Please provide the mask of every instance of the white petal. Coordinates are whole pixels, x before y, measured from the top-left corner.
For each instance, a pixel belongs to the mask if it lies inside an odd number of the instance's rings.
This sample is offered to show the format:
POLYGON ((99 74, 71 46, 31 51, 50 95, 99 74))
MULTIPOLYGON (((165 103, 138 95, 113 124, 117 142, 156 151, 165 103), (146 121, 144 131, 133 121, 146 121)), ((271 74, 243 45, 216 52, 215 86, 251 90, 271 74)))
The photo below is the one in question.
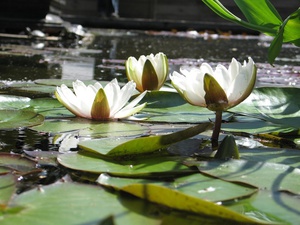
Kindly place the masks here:
POLYGON ((122 109, 122 111, 125 110, 131 109, 139 103, 145 95, 146 95, 147 91, 145 91, 142 93, 128 104, 122 109))
POLYGON ((61 87, 57 87, 57 93, 62 102, 63 105, 73 113, 78 116, 90 118, 90 112, 88 112, 84 110, 82 110, 82 106, 80 101, 79 101, 77 97, 67 86, 63 84, 61 87))
POLYGON ((170 80, 171 78, 172 83, 175 87, 178 91, 178 89, 182 91, 182 90, 186 90, 185 79, 186 79, 185 76, 182 75, 175 71, 174 71, 172 75, 170 75, 170 80))
POLYGON ((207 63, 202 63, 200 67, 200 69, 204 74, 207 73, 213 76, 214 72, 211 66, 207 63))
POLYGON ((81 81, 77 80, 76 82, 73 82, 73 87, 76 97, 77 97, 78 105, 80 108, 81 113, 82 113, 85 115, 90 115, 93 102, 95 98, 96 94, 92 88, 88 87, 81 81))
POLYGON ((146 105, 146 103, 144 103, 136 107, 130 109, 124 110, 119 111, 117 114, 116 113, 114 118, 120 118, 118 119, 125 118, 126 118, 135 114, 143 109, 146 105))
POLYGON ((225 92, 226 93, 231 84, 233 80, 232 74, 230 74, 226 67, 220 64, 218 64, 216 68, 215 73, 214 72, 213 77, 217 80, 219 84, 225 92))
POLYGON ((245 95, 249 95, 252 90, 250 86, 253 85, 253 80, 255 79, 256 73, 254 70, 256 70, 253 60, 249 57, 249 62, 246 66, 245 63, 240 69, 239 74, 234 81, 230 89, 230 93, 228 95, 229 104, 232 105, 233 101, 236 104, 240 103, 245 97, 245 95), (240 99, 243 98, 242 100, 240 99))
POLYGON ((203 76, 202 72, 198 69, 193 68, 189 71, 185 69, 180 70, 186 75, 179 74, 178 72, 174 71, 171 77, 169 78, 173 81, 172 82, 175 87, 184 97, 190 104, 201 106, 206 106, 205 103, 204 96, 205 94, 203 86, 203 76))
POLYGON ((237 75, 238 75, 241 68, 241 64, 234 58, 232 58, 232 60, 229 66, 229 69, 228 70, 231 75, 232 73, 232 78, 235 79, 237 75))
POLYGON ((145 107, 146 103, 144 103, 138 106, 134 107, 134 106, 138 104, 145 95, 148 92, 146 91, 145 91, 142 93, 127 105, 122 109, 114 115, 114 118, 123 118, 128 117, 138 112, 145 107))
POLYGON ((113 79, 112 81, 107 84, 106 85, 104 88, 105 93, 107 98, 110 109, 114 108, 117 103, 119 96, 120 88, 118 84, 117 79, 113 79))
MULTIPOLYGON (((121 110, 128 101, 135 91, 135 83, 132 81, 130 81, 124 85, 121 90, 116 88, 114 90, 118 92, 117 97, 118 95, 118 97, 114 99, 114 103, 111 108, 110 117, 114 117, 117 112, 121 110)), ((119 86, 118 87, 119 89, 119 86)))

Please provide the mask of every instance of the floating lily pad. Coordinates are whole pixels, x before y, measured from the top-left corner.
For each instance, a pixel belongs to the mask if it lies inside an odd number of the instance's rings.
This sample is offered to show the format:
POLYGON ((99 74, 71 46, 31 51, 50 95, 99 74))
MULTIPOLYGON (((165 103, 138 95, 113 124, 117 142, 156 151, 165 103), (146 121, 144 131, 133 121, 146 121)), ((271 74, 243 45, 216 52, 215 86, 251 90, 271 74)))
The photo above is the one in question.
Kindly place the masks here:
MULTIPOLYGON (((10 174, 5 174, 7 175, 1 175, 0 178, 0 214, 1 212, 1 208, 3 208, 7 205, 9 201, 12 197, 16 190, 16 178, 14 175, 10 174)), ((0 220, 1 222, 1 218, 0 220)))
POLYGON ((294 132, 295 128, 285 125, 276 124, 269 121, 266 121, 261 119, 253 118, 245 116, 234 116, 234 122, 223 123, 221 129, 227 131, 237 132, 241 132, 253 134, 266 133, 287 133, 294 132))
POLYGON ((274 163, 278 163, 294 167, 300 168, 300 151, 297 149, 272 148, 268 147, 269 148, 250 148, 252 149, 247 148, 239 147, 240 154, 242 159, 259 162, 263 161, 264 162, 274 163))
POLYGON ((54 86, 40 85, 34 83, 30 83, 26 82, 28 83, 16 83, 9 86, 8 91, 12 93, 16 94, 33 98, 40 97, 46 97, 53 96, 55 91, 55 87, 54 86))
POLYGON ((100 137, 123 136, 140 135, 148 131, 147 127, 136 124, 131 123, 115 122, 102 122, 86 119, 75 117, 77 118, 67 118, 60 120, 49 120, 45 121, 42 125, 33 127, 30 129, 40 132, 58 133, 67 132, 78 132, 78 136, 100 137))
POLYGON ((231 160, 227 161, 216 161, 202 162, 197 165, 201 173, 208 174, 220 178, 231 181, 235 181, 247 183, 265 190, 274 191, 288 190, 293 193, 300 194, 300 190, 299 179, 300 169, 288 166, 283 164, 263 162, 250 161, 242 160, 231 160))
POLYGON ((25 157, 21 155, 17 154, 3 153, 4 152, 0 153, 0 166, 5 167, 18 172, 28 172, 35 168, 36 168, 36 162, 25 157))
POLYGON ((133 161, 127 161, 121 162, 105 160, 96 156, 95 154, 91 154, 85 151, 77 153, 68 153, 59 155, 57 159, 60 164, 68 168, 76 170, 90 172, 99 174, 106 173, 118 176, 130 176, 134 177, 139 176, 151 177, 164 176, 172 176, 175 174, 180 174, 195 171, 181 164, 184 158, 172 157, 160 157, 146 158, 140 159, 133 161))
POLYGON ((212 202, 228 202, 243 198, 248 197, 257 192, 257 189, 253 187, 248 187, 229 182, 225 182, 219 179, 217 179, 197 173, 194 174, 177 178, 171 181, 164 181, 154 180, 138 179, 126 178, 112 177, 106 174, 101 174, 96 181, 102 185, 112 187, 119 190, 129 185, 136 184, 153 184, 158 185, 172 189, 183 193, 187 195, 202 199, 205 199, 212 202))
POLYGON ((295 128, 299 130, 300 118, 300 104, 299 100, 295 97, 300 95, 300 88, 283 88, 265 87, 262 88, 258 88, 253 90, 252 94, 243 102, 234 108, 230 109, 231 112, 233 112, 262 119, 272 123, 277 124, 284 127, 290 127, 295 128))
MULTIPOLYGON (((147 93, 145 97, 143 98, 141 103, 147 102, 147 106, 140 113, 144 113, 147 121, 155 122, 186 123, 196 123, 212 121, 216 118, 214 112, 202 107, 194 106, 186 102, 178 93, 172 92, 157 91, 153 91, 147 93)), ((231 113, 224 113, 223 118, 225 119, 231 115, 231 113)))
POLYGON ((3 110, 5 109, 8 110, 22 109, 26 108, 30 106, 30 98, 26 97, 17 96, 9 95, 0 95, 0 109, 3 110))
POLYGON ((51 98, 37 98, 35 99, 31 99, 30 104, 34 111, 42 115, 46 118, 51 118, 51 119, 55 118, 74 117, 75 117, 74 114, 73 114, 63 106, 62 105, 57 99, 51 98))
POLYGON ((65 183, 55 183, 55 184, 34 189, 21 194, 12 199, 10 202, 9 208, 5 209, 5 213, 1 215, 0 221, 2 225, 21 224, 39 225, 42 224, 59 224, 63 223, 64 225, 83 224, 99 224, 111 217, 113 224, 141 224, 142 221, 152 225, 157 224, 157 219, 144 216, 131 211, 131 212, 122 205, 117 195, 107 192, 96 186, 90 186, 81 184, 65 183))
POLYGON ((22 127, 28 127, 38 125, 44 122, 44 118, 42 115, 38 114, 33 111, 27 110, 0 110, 0 129, 14 129, 22 127))
POLYGON ((300 169, 281 164, 274 163, 238 160, 230 160, 228 161, 220 161, 200 162, 193 165, 198 165, 198 167, 200 172, 224 180, 244 183, 257 186, 259 189, 258 195, 251 199, 249 199, 243 207, 250 207, 253 214, 257 213, 271 220, 275 219, 275 221, 284 223, 297 224, 299 219, 299 212, 298 205, 300 204, 300 200, 295 196, 298 196, 300 192, 299 177, 300 169))
POLYGON ((207 215, 205 216, 220 218, 226 221, 234 221, 234 223, 245 223, 252 224, 259 223, 259 221, 255 219, 251 218, 235 212, 221 205, 218 205, 212 202, 191 196, 175 190, 158 185, 152 184, 145 184, 137 183, 128 185, 122 188, 122 190, 144 199, 145 199, 151 202, 157 203, 173 208, 185 211, 190 211, 202 215, 207 215))
POLYGON ((134 139, 122 138, 109 139, 91 140, 80 142, 79 146, 85 150, 95 152, 109 157, 120 158, 134 158, 138 156, 152 153, 161 149, 164 149, 172 144, 194 136, 211 128, 212 127, 212 123, 205 123, 190 127, 186 129, 169 134, 135 138, 134 139))

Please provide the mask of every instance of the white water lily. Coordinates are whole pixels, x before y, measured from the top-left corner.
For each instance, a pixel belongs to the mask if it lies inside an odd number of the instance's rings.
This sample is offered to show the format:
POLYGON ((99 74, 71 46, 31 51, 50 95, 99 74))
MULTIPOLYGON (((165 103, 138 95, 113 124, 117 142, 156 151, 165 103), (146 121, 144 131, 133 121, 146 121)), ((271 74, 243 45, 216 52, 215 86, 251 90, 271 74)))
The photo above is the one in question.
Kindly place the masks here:
POLYGON ((155 55, 151 54, 146 56, 145 55, 141 55, 138 60, 132 56, 128 58, 125 64, 126 68, 126 72, 128 80, 133 80, 136 84, 136 88, 141 92, 148 90, 159 90, 163 85, 166 80, 168 73, 169 68, 168 63, 168 59, 164 53, 160 52, 155 55))
POLYGON ((254 62, 250 56, 248 62, 244 61, 243 65, 233 58, 227 70, 222 64, 219 64, 214 71, 208 63, 201 64, 200 68, 193 68, 189 70, 185 69, 180 70, 181 74, 175 71, 170 77, 173 85, 177 90, 190 104, 207 108, 213 111, 224 111, 239 104, 249 96, 254 87, 256 79, 256 67, 254 62))
POLYGON ((128 81, 121 89, 116 79, 114 79, 104 87, 98 82, 93 85, 86 86, 82 81, 76 80, 73 84, 73 88, 74 92, 70 89, 64 84, 61 85, 61 87, 57 87, 55 94, 58 100, 69 110, 75 115, 80 117, 98 120, 119 119, 128 117, 138 112, 145 107, 146 103, 136 106, 141 99, 145 96, 146 92, 142 93, 132 101, 127 104, 129 100, 135 93, 136 84, 132 81, 128 81))

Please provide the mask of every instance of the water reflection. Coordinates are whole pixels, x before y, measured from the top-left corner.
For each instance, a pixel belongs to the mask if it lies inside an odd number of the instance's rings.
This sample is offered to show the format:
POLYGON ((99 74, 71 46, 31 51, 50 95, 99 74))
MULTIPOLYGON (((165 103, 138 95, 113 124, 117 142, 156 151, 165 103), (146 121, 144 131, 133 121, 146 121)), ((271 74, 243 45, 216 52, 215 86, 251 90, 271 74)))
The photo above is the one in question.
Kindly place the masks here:
POLYGON ((48 44, 42 49, 35 49, 31 47, 31 44, 25 43, 17 45, 13 45, 8 42, 1 44, 0 55, 0 80, 31 80, 47 78, 72 79, 78 79, 85 80, 89 79, 104 80, 110 80, 116 77, 121 81, 125 81, 126 79, 124 68, 124 62, 130 56, 138 57, 142 54, 146 55, 151 53, 164 52, 170 60, 170 71, 177 70, 182 65, 198 65, 204 61, 211 63, 228 63, 234 57, 241 61, 250 56, 260 65, 259 74, 264 83, 268 82, 270 76, 281 79, 274 81, 280 83, 284 82, 289 85, 299 85, 300 68, 299 70, 300 49, 290 45, 285 45, 277 61, 277 66, 273 68, 266 63, 267 57, 267 49, 271 40, 264 36, 255 36, 239 35, 231 36, 193 32, 167 32, 112 30, 97 29, 90 32, 94 34, 94 38, 86 47, 78 46, 70 48, 63 48, 58 45, 54 47, 48 44))

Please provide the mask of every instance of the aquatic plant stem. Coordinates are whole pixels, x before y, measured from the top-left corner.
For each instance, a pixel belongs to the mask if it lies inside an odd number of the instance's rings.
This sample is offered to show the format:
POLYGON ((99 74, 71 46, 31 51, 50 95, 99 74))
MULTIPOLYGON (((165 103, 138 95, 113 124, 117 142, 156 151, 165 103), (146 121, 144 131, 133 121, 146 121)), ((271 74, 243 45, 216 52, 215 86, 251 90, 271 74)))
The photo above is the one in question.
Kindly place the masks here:
POLYGON ((214 150, 218 148, 218 143, 219 135, 221 127, 222 121, 222 111, 216 111, 215 114, 215 122, 213 132, 211 139, 212 149, 214 150))

